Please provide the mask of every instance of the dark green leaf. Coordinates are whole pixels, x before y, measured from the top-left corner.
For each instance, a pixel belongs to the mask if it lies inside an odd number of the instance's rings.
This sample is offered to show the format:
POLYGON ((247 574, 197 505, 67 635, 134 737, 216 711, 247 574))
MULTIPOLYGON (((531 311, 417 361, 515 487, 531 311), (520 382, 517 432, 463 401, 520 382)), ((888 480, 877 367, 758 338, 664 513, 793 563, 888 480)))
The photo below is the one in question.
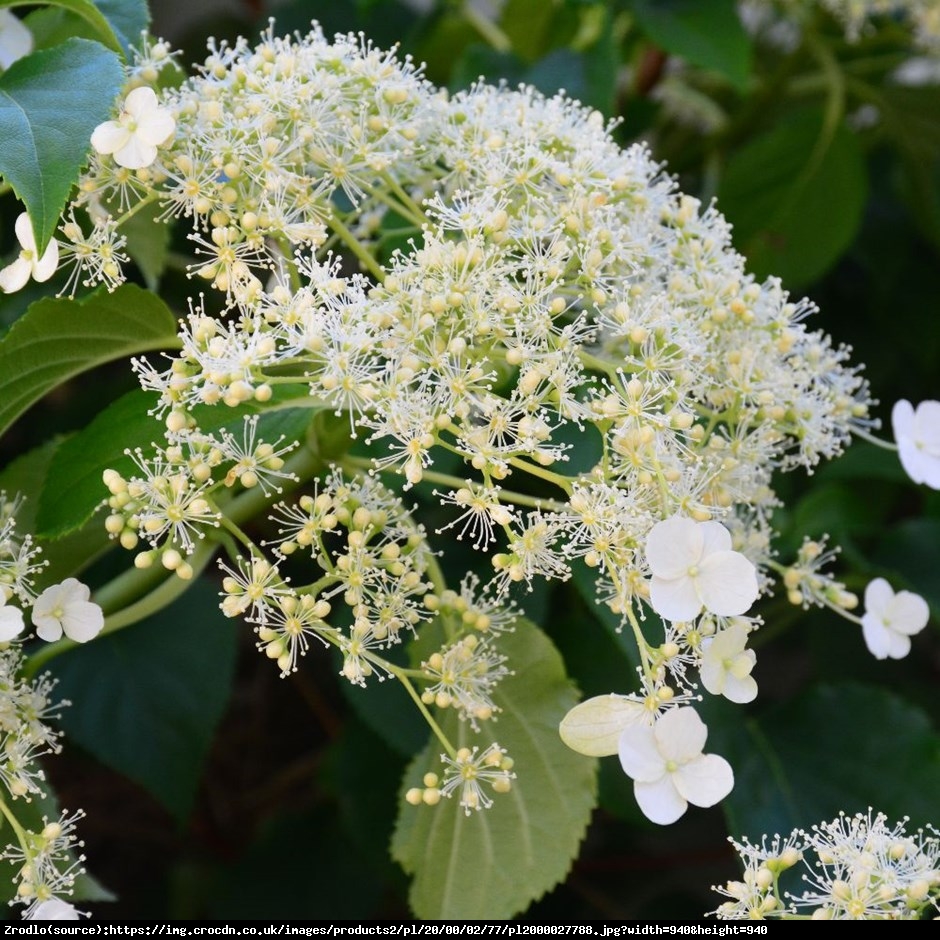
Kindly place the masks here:
POLYGON ((54 233, 70 192, 88 155, 91 134, 97 125, 107 119, 123 81, 123 72, 117 55, 96 42, 75 37, 51 49, 37 51, 15 62, 0 77, 0 173, 25 205, 31 219, 39 251, 43 252, 54 233))
POLYGON ((548 51, 547 42, 551 25, 557 11, 558 4, 552 0, 507 0, 500 11, 499 26, 510 41, 512 50, 523 59, 532 62, 540 58, 548 51))
POLYGON ((633 0, 632 5, 637 21, 645 33, 666 52, 683 58, 693 65, 720 73, 739 89, 744 87, 749 73, 751 58, 751 42, 741 23, 735 0, 633 0))
POLYGON ((731 762, 735 775, 735 789, 723 804, 732 821, 731 832, 757 838, 762 834, 787 831, 835 817, 841 810, 849 814, 873 807, 894 819, 910 815, 915 825, 936 821, 937 795, 940 791, 940 738, 923 712, 884 689, 851 683, 821 686, 759 718, 739 722, 736 733, 713 724, 709 744, 731 762))
MULTIPOLYGON (((546 637, 531 623, 523 620, 499 644, 516 671, 498 686, 494 699, 502 708, 497 725, 488 730, 514 759, 517 777, 509 794, 496 795, 492 808, 466 816, 455 798, 435 807, 403 805, 392 845, 393 855, 414 878, 409 900, 417 917, 428 919, 508 918, 519 912, 565 877, 585 832, 595 800, 596 762, 568 750, 558 736, 558 723, 577 698, 565 675, 562 659, 546 637)), ((405 788, 419 785, 423 774, 439 766, 440 743, 435 738, 406 771, 405 788)), ((466 724, 449 715, 444 726, 457 746, 473 745, 466 724)))
POLYGON ((198 580, 177 601, 146 620, 64 653, 50 663, 50 670, 60 681, 59 692, 74 703, 61 720, 68 739, 144 787, 181 821, 190 811, 210 741, 228 700, 234 669, 238 627, 220 614, 216 589, 208 580, 198 580))
POLYGON ((788 287, 805 284, 820 276, 836 261, 851 243, 861 222, 867 194, 866 170, 857 137, 841 123, 828 135, 824 135, 822 113, 814 108, 794 113, 761 136, 752 139, 731 157, 718 190, 718 206, 734 226, 735 246, 746 256, 749 269, 761 278, 771 275, 780 276, 788 287))
MULTIPOLYGON (((883 564, 887 569, 902 573, 909 587, 923 595, 935 611, 940 611, 940 583, 937 576, 940 569, 940 520, 932 518, 918 518, 905 521, 892 528, 880 543, 874 557, 875 561, 883 564)), ((902 586, 895 584, 895 590, 902 586)))
POLYGON ((139 269, 149 290, 156 290, 161 276, 165 268, 169 250, 171 231, 170 226, 156 221, 161 211, 159 206, 151 205, 138 212, 121 226, 121 231, 127 239, 126 250, 139 269))
POLYGON ((94 4, 103 14, 120 41, 125 53, 129 57, 130 48, 139 46, 142 33, 148 29, 150 24, 150 12, 146 0, 93 0, 94 4))
POLYGON ((0 435, 30 406, 49 391, 68 379, 102 363, 144 351, 178 345, 175 317, 158 297, 133 285, 127 284, 110 294, 101 289, 79 301, 46 298, 33 304, 0 341, 0 435))

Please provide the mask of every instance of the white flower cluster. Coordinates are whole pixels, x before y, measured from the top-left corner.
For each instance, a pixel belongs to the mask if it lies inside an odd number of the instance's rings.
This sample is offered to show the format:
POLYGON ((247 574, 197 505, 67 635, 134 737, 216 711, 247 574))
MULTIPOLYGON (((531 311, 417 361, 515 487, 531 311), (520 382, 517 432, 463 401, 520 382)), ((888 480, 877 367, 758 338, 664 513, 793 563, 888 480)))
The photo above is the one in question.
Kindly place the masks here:
MULTIPOLYGON (((414 66, 351 36, 276 38, 271 29, 257 45, 213 46, 200 75, 158 96, 132 90, 119 119, 96 132, 96 152, 72 212, 110 220, 109 280, 120 281, 119 223, 144 205, 159 203, 165 220, 190 220, 195 275, 212 285, 230 316, 218 318, 201 302, 180 325, 181 350, 165 364, 135 363, 143 387, 156 393, 169 444, 153 458, 136 455, 142 475, 126 481, 110 471, 111 532, 130 548, 143 536, 154 546, 138 563, 156 559, 186 578, 200 536, 227 518, 215 503, 217 465, 234 462, 223 483, 278 488, 285 449, 262 451, 248 431, 241 447, 199 431, 191 410, 200 405, 264 407, 276 395, 335 411, 372 456, 339 458, 316 493, 275 511, 283 558, 309 548, 316 568, 309 583, 294 588, 256 545, 227 572, 223 610, 254 622, 262 650, 289 674, 313 637, 342 648, 345 675, 357 684, 391 669, 379 651, 435 612, 459 622, 432 573, 423 532, 396 498, 365 474, 398 474, 405 489, 429 481, 455 517, 441 528, 491 554, 492 575, 480 597, 505 598, 513 584, 570 577, 575 564, 594 570, 598 596, 633 632, 641 658, 642 705, 656 742, 675 731, 679 757, 703 772, 651 777, 650 741, 640 763, 614 748, 657 818, 675 817, 690 802, 708 805, 731 788, 730 768, 719 758, 694 764, 705 738, 691 707, 699 685, 739 703, 755 698, 750 608, 779 571, 772 552, 773 474, 838 455, 854 433, 873 427, 868 388, 845 349, 805 326, 813 305, 791 301, 776 278, 757 283, 731 245, 729 227, 716 209, 680 193, 642 145, 621 149, 600 116, 563 97, 479 85, 449 98, 426 82, 414 66), (340 595, 353 612, 353 627, 341 632, 325 620, 340 595), (653 612, 662 622, 661 641, 639 623, 653 612)), ((492 689, 508 668, 491 640, 460 626, 424 664, 421 704, 455 708, 472 724, 496 713, 492 689)), ((825 582, 807 555, 786 587, 803 602, 819 602, 825 582)), ((847 611, 850 597, 844 590, 830 605, 847 611)))
POLYGON ((940 911, 940 834, 932 826, 909 834, 906 829, 907 819, 889 826, 885 814, 840 815, 833 821, 814 826, 809 833, 798 829, 785 838, 763 839, 758 847, 747 840, 731 841, 745 866, 742 879, 714 889, 729 899, 713 913, 722 920, 746 920, 805 918, 828 920, 919 920, 931 912, 940 911), (805 887, 801 893, 785 891, 781 884, 786 872, 801 862, 805 887))

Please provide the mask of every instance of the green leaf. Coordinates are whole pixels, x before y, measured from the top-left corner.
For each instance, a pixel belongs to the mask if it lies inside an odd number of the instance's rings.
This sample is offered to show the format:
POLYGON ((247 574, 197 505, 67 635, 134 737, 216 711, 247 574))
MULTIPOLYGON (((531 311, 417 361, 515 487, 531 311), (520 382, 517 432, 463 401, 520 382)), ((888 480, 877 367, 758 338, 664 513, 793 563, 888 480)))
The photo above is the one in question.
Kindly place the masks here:
POLYGON ((125 53, 129 57, 130 48, 139 46, 142 33, 148 30, 151 18, 147 0, 94 0, 94 4, 103 14, 121 43, 125 53))
MULTIPOLYGON (((578 697, 565 675, 563 662, 552 644, 532 622, 519 620, 515 632, 502 638, 500 646, 515 672, 498 686, 494 699, 503 710, 491 732, 514 760, 517 777, 509 794, 496 794, 493 807, 467 816, 454 798, 435 807, 403 805, 392 845, 393 855, 414 878, 410 894, 411 905, 417 917, 428 919, 508 919, 564 879, 584 835, 595 800, 597 762, 569 751, 558 736, 558 723, 578 697)), ((405 788, 419 785, 423 774, 439 765, 440 743, 434 738, 406 771, 405 788)), ((449 714, 444 729, 458 746, 473 746, 467 726, 449 714)))
POLYGON ((884 565, 886 569, 903 573, 907 585, 894 585, 896 590, 906 586, 923 595, 935 611, 940 611, 940 585, 936 575, 940 567, 940 520, 932 518, 916 518, 904 521, 890 530, 878 546, 873 560, 884 565))
POLYGON ((841 811, 851 814, 872 807, 895 819, 910 815, 915 825, 936 821, 937 795, 940 791, 940 739, 924 712, 881 688, 851 683, 823 685, 757 719, 735 723, 738 730, 729 734, 729 725, 712 725, 709 746, 729 760, 735 771, 735 789, 723 804, 731 820, 731 832, 759 839, 761 834, 787 831, 833 818, 841 811))
POLYGON ((144 787, 176 817, 184 821, 191 808, 211 739, 228 701, 233 676, 237 644, 236 627, 219 612, 216 587, 202 578, 174 603, 140 623, 64 653, 49 664, 50 671, 60 680, 59 692, 74 703, 60 720, 68 739, 144 787))
MULTIPOLYGON (((64 538, 51 541, 41 538, 35 539, 43 552, 42 557, 46 564, 34 581, 38 590, 78 574, 112 544, 101 519, 91 518, 87 523, 64 538)), ((37 531, 36 520, 39 502, 50 464, 62 443, 62 439, 54 439, 14 460, 0 472, 0 491, 5 491, 11 499, 14 494, 20 494, 25 498, 16 514, 17 528, 20 533, 36 535, 37 531)))
POLYGON ((858 139, 842 122, 826 134, 821 110, 803 109, 775 125, 773 129, 751 140, 730 158, 718 191, 718 206, 734 226, 735 247, 746 256, 749 268, 758 278, 779 275, 788 286, 804 285, 816 279, 834 264, 851 243, 861 222, 867 194, 866 168, 858 139))
POLYGON ((558 4, 549 0, 506 0, 500 12, 499 25, 510 41, 512 50, 523 59, 532 62, 547 53, 547 40, 550 34, 552 22, 556 14, 558 4))
POLYGON ((37 51, 15 62, 0 77, 0 173, 25 205, 31 220, 39 252, 43 252, 53 235, 70 192, 88 155, 91 134, 97 125, 106 120, 123 81, 123 72, 117 55, 96 42, 74 37, 51 49, 37 51))
POLYGON ((99 290, 80 301, 45 298, 33 304, 0 341, 0 435, 28 408, 46 393, 70 378, 105 362, 149 350, 178 346, 175 317, 158 297, 134 285, 126 284, 112 293, 99 290))
POLYGON ((720 73, 740 90, 746 85, 751 63, 751 43, 738 15, 736 0, 633 0, 632 6, 637 21, 645 33, 666 52, 683 58, 693 65, 720 73))
MULTIPOLYGON (((146 452, 150 451, 152 442, 163 439, 164 425, 147 412, 156 402, 155 395, 135 389, 118 399, 101 412, 82 430, 65 441, 54 456, 40 497, 37 518, 37 534, 46 538, 56 538, 84 524, 108 495, 101 478, 105 469, 113 469, 126 477, 140 472, 125 451, 140 448, 146 452)), ((289 440, 302 440, 312 415, 309 408, 290 408, 283 411, 270 410, 260 419, 258 433, 261 439, 273 443, 282 434, 289 440)), ((226 427, 234 432, 241 428, 244 415, 262 412, 266 406, 252 404, 238 408, 201 406, 191 410, 201 430, 209 434, 226 427)))
POLYGON ((149 290, 156 290, 168 258, 171 233, 171 227, 156 220, 162 211, 158 205, 149 205, 136 213, 121 226, 121 231, 127 239, 126 250, 139 269, 149 290))
MULTIPOLYGON (((98 7, 105 4, 91 2, 93 0, 43 0, 43 5, 62 8, 76 15, 87 22, 91 27, 95 36, 102 43, 117 52, 124 52, 121 42, 108 19, 98 7)), ((0 0, 0 8, 21 6, 28 5, 27 0, 0 0)), ((115 6, 114 0, 107 5, 115 6)))

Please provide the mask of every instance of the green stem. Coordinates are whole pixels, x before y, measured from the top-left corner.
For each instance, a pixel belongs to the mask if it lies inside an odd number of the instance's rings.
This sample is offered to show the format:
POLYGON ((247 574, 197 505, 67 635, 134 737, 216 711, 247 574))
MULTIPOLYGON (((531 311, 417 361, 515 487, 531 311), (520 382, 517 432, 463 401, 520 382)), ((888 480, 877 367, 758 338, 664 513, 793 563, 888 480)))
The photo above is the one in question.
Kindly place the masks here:
POLYGON ((570 496, 572 492, 572 481, 568 478, 562 475, 543 468, 536 464, 525 461, 517 457, 509 457, 507 462, 518 469, 544 480, 552 483, 562 489, 566 494, 570 496))
POLYGON ((372 256, 353 234, 334 213, 329 222, 330 227, 357 258, 365 269, 375 277, 378 282, 383 282, 385 278, 385 272, 372 256))
POLYGON ((397 678, 404 686, 435 735, 441 743, 448 755, 452 760, 456 759, 456 750, 433 717, 403 669, 385 661, 375 658, 376 662, 380 664, 382 668, 397 678))
POLYGON ((33 854, 30 850, 25 831, 1 795, 0 798, 0 811, 10 824, 16 835, 17 841, 21 847, 28 862, 31 864, 33 859, 33 854))
POLYGON ((898 452, 898 444, 878 438, 861 428, 856 426, 850 426, 851 433, 859 438, 883 449, 898 452))

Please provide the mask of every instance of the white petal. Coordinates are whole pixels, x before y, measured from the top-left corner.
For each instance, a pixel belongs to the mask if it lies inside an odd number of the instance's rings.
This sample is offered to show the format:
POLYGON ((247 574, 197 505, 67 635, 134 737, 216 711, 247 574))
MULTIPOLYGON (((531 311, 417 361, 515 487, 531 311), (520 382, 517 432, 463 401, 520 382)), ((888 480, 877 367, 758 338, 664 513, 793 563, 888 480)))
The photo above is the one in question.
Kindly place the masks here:
POLYGON ((144 143, 156 146, 164 143, 175 131, 176 123, 169 111, 164 108, 158 108, 139 124, 136 134, 144 143))
POLYGON ((21 289, 29 281, 32 271, 32 263, 21 256, 0 271, 0 289, 7 293, 11 293, 21 289))
POLYGON ((36 616, 35 606, 32 615, 32 620, 36 628, 36 634, 42 639, 48 642, 54 642, 60 639, 63 634, 61 623, 56 618, 47 616, 36 616))
POLYGON ((757 696, 758 688, 756 680, 751 675, 737 676, 728 671, 725 675, 724 686, 721 693, 730 701, 740 705, 753 701, 757 696))
POLYGON ((699 674, 702 685, 711 695, 721 695, 724 691, 727 674, 723 661, 716 657, 710 657, 706 651, 700 667, 699 674))
POLYGON ((872 580, 866 587, 864 595, 864 601, 866 613, 876 614, 880 617, 884 617, 894 598, 894 592, 887 580, 879 577, 872 580))
POLYGON ((7 9, 2 9, 0 13, 0 68, 5 70, 15 61, 29 54, 33 48, 33 37, 31 31, 20 19, 7 9))
POLYGON ((114 159, 117 164, 128 169, 140 169, 148 166, 155 160, 157 153, 157 147, 141 140, 138 135, 130 135, 126 143, 120 148, 114 152, 114 159))
POLYGON ((906 474, 914 483, 924 483, 926 474, 929 470, 931 459, 923 455, 911 438, 902 438, 898 443, 898 457, 906 474))
POLYGON ((724 616, 735 616, 745 613, 757 598, 759 591, 756 569, 752 562, 743 555, 734 551, 721 551, 711 554, 702 560, 696 582, 698 593, 706 609, 712 613, 724 616))
POLYGON ((720 523, 715 521, 707 521, 698 524, 699 530, 703 538, 702 555, 706 556, 714 552, 732 550, 732 537, 728 529, 720 523))
POLYGON ((920 403, 916 410, 914 420, 915 438, 920 446, 934 456, 940 455, 940 402, 929 400, 920 403))
POLYGON ((911 649, 911 641, 908 635, 888 630, 888 637, 889 643, 887 653, 887 658, 897 659, 901 659, 907 656, 911 649))
POLYGON ((18 215, 14 227, 17 238, 22 248, 26 250, 35 252, 36 246, 32 225, 28 213, 24 212, 18 215))
POLYGON ((7 642, 13 639, 23 631, 25 625, 22 612, 18 608, 4 605, 0 610, 0 641, 7 642))
POLYGON ((88 601, 90 597, 90 588, 82 582, 72 576, 63 580, 59 586, 63 593, 63 595, 69 602, 74 601, 88 601))
POLYGON ((863 637, 870 652, 878 659, 884 659, 888 657, 891 646, 891 634, 877 614, 865 613, 862 618, 863 637))
POLYGON ((91 136, 91 145, 99 154, 111 154, 125 146, 132 135, 128 129, 114 121, 106 121, 96 127, 91 136))
POLYGON ((647 538, 646 547, 647 561, 653 574, 661 578, 670 579, 685 575, 689 568, 697 564, 701 556, 704 537, 699 524, 688 518, 679 516, 673 516, 656 524, 651 530, 647 538))
POLYGON ((59 255, 58 250, 58 242, 53 238, 49 243, 41 259, 32 263, 32 277, 38 282, 44 282, 53 276, 58 266, 59 255))
POLYGON ((94 638, 102 629, 104 621, 102 610, 98 605, 87 601, 77 601, 68 605, 65 618, 63 620, 63 628, 66 635, 75 642, 84 643, 94 638))
POLYGON ((688 805, 677 790, 670 775, 666 774, 659 781, 647 782, 635 781, 634 786, 634 794, 640 808, 646 817, 659 825, 668 825, 679 819, 685 812, 688 805))
POLYGON ((701 756, 696 759, 681 766, 673 776, 673 782, 681 796, 689 802, 700 807, 712 806, 724 799, 734 787, 734 777, 732 768, 724 758, 710 754, 701 756))
POLYGON ((650 602, 655 612, 665 619, 672 621, 687 621, 692 619, 702 610, 702 603, 693 580, 688 577, 666 580, 654 576, 650 582, 650 602))
POLYGON ((73 905, 60 899, 54 897, 37 904, 26 919, 35 920, 80 920, 79 913, 73 905))
POLYGON ((700 755, 707 739, 707 727, 692 707, 686 706, 670 710, 657 720, 653 731, 658 749, 663 758, 679 762, 688 761, 700 755))
POLYGON ((902 589, 893 599, 888 608, 888 614, 892 629, 901 633, 911 635, 918 633, 926 626, 929 619, 929 608, 927 603, 920 595, 902 589))
POLYGON ((621 765, 625 773, 636 781, 651 782, 660 779, 665 771, 665 762, 657 747, 652 728, 644 724, 628 725, 621 733, 619 741, 619 754, 621 765))
POLYGON ((141 86, 134 89, 126 96, 122 109, 139 121, 142 118, 146 118, 147 114, 158 106, 157 95, 150 86, 141 86))
POLYGON ((590 698, 571 709, 560 723, 559 734, 566 745, 579 753, 589 756, 610 756, 618 753, 620 736, 624 728, 630 724, 644 721, 647 711, 641 703, 614 694, 590 698))
POLYGON ((910 402, 906 400, 900 400, 893 406, 891 418, 894 437, 896 442, 899 443, 902 437, 910 437, 912 433, 914 421, 914 409, 910 402))

